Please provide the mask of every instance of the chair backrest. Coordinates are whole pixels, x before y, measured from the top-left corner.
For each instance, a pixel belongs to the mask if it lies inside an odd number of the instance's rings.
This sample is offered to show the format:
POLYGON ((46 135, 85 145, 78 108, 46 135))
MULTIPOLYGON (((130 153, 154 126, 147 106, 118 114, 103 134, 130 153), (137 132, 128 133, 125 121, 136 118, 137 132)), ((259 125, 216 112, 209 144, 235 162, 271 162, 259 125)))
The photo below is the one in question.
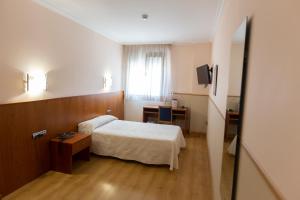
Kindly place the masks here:
POLYGON ((170 106, 159 106, 159 121, 162 122, 172 122, 172 107, 170 106))

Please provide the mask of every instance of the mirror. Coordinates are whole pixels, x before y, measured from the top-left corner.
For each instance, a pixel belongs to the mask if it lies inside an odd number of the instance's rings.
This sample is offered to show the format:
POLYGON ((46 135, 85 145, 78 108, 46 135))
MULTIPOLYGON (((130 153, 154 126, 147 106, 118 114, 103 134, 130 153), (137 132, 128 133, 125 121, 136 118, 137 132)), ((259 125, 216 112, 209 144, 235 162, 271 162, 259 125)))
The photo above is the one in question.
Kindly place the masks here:
POLYGON ((223 200, 235 199, 234 195, 235 191, 235 185, 237 174, 237 164, 234 162, 238 162, 239 148, 239 143, 241 126, 241 122, 243 99, 243 85, 245 77, 245 73, 246 61, 246 56, 245 50, 247 26, 247 18, 242 23, 237 29, 232 38, 231 44, 230 55, 229 77, 227 99, 227 103, 225 123, 224 139, 223 150, 222 173, 221 178, 221 195, 223 200))

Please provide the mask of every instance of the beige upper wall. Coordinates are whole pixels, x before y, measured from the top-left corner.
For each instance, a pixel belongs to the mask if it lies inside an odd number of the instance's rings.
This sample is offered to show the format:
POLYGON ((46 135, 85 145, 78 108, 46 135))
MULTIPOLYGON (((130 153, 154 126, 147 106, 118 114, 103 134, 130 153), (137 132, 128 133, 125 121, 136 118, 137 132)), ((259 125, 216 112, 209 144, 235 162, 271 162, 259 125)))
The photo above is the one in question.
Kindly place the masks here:
POLYGON ((237 44, 239 43, 233 43, 231 47, 231 56, 229 74, 229 78, 228 95, 233 96, 240 96, 242 79, 243 64, 244 52, 244 45, 243 43, 237 44))
POLYGON ((78 95, 97 93, 101 92, 103 88, 103 76, 105 72, 111 72, 113 81, 113 90, 119 90, 121 87, 121 62, 122 50, 120 45, 84 27, 37 4, 30 0, 0 0, 0 24, 1 28, 0 39, 0 67, 1 71, 0 76, 0 103, 5 103, 26 101, 49 98, 78 95), (23 76, 29 71, 40 70, 47 72, 48 80, 48 88, 46 92, 38 96, 30 96, 24 92, 23 76))
POLYGON ((197 78, 196 67, 206 64, 210 64, 211 60, 211 47, 212 49, 211 43, 202 43, 200 44, 176 44, 172 45, 171 53, 172 55, 172 85, 173 91, 178 92, 187 93, 208 94, 208 89, 202 85, 198 85, 197 78))
MULTIPOLYGON (((298 186, 300 179, 299 169, 300 167, 300 158, 298 154, 300 150, 300 135, 298 134, 300 129, 299 119, 300 107, 299 109, 300 95, 299 91, 300 81, 299 77, 300 71, 298 65, 300 46, 300 41, 298 38, 300 34, 299 20, 300 16, 298 11, 300 7, 300 1, 296 0, 275 1, 271 0, 226 0, 224 8, 213 44, 213 62, 219 64, 219 85, 217 98, 210 95, 224 115, 225 112, 229 70, 229 62, 230 56, 229 51, 233 34, 244 18, 247 16, 251 17, 253 22, 250 48, 246 97, 242 141, 254 158, 259 166, 265 173, 268 179, 280 194, 286 199, 292 200, 300 199, 300 193, 298 186)), ((239 181, 238 190, 243 187, 247 180, 241 181, 239 181)), ((217 137, 222 137, 224 133, 220 130, 217 137)), ((212 145, 210 151, 214 151, 212 145)), ((253 193, 254 200, 256 193, 253 193)), ((254 185, 256 180, 252 180, 254 185)))

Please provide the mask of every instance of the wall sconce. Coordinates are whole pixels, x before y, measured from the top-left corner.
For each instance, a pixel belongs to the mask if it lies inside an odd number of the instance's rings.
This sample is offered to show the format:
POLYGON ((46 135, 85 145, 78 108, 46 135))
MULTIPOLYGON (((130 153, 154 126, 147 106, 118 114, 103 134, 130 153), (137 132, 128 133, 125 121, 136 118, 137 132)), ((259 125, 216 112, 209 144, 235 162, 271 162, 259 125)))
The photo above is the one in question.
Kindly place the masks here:
POLYGON ((105 73, 104 76, 104 89, 107 90, 111 89, 112 85, 112 77, 110 73, 105 73))
POLYGON ((34 72, 32 73, 28 73, 26 76, 26 88, 27 92, 33 94, 37 94, 42 92, 46 90, 47 80, 47 78, 45 74, 41 72, 34 72))

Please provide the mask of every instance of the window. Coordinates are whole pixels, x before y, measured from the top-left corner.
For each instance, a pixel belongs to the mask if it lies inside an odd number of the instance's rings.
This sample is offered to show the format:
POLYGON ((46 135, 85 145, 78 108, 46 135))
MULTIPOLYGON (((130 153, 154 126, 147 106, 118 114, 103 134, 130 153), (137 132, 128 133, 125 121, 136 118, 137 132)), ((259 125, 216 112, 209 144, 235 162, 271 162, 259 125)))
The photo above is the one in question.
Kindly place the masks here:
POLYGON ((125 54, 126 80, 125 91, 127 99, 152 100, 164 100, 169 94, 169 79, 170 73, 169 58, 170 60, 169 51, 169 47, 166 45, 162 47, 161 45, 156 46, 152 45, 150 47, 144 46, 126 46, 125 54))

